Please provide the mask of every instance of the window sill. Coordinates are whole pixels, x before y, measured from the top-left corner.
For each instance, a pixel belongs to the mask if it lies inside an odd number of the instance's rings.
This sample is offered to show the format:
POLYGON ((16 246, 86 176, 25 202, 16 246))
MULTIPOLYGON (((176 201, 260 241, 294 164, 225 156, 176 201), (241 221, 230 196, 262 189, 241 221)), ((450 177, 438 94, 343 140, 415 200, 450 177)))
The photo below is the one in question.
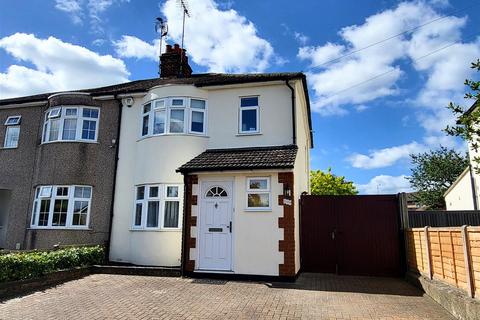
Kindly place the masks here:
POLYGON ((5 150, 18 149, 18 145, 17 147, 1 147, 0 150, 5 150))
POLYGON ((89 231, 93 230, 92 228, 84 227, 30 227, 26 229, 29 230, 59 230, 78 231, 89 231))
POLYGON ((245 208, 244 211, 249 212, 272 212, 272 208, 245 208))
POLYGON ((209 138, 209 136, 204 134, 185 133, 169 133, 165 134, 162 134, 150 135, 138 138, 137 141, 137 142, 148 139, 153 138, 159 137, 178 136, 198 137, 203 138, 209 138))
POLYGON ((246 132, 244 133, 237 133, 236 136, 249 136, 262 135, 262 132, 254 132, 248 133, 250 132, 246 132))
POLYGON ((130 228, 129 231, 134 232, 181 232, 182 230, 182 228, 170 228, 172 229, 166 228, 162 228, 154 229, 156 228, 143 229, 137 228, 139 229, 134 228, 130 228))
POLYGON ((79 140, 62 140, 60 141, 55 141, 43 142, 39 145, 45 145, 59 143, 79 143, 96 144, 101 144, 97 141, 79 140))

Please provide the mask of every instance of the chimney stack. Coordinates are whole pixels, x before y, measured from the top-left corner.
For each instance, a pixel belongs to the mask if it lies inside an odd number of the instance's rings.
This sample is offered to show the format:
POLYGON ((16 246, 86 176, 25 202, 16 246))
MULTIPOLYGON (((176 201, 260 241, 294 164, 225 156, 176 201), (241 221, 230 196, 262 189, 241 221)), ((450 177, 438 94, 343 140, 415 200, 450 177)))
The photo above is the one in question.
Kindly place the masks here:
POLYGON ((166 51, 161 55, 160 60, 161 65, 160 68, 160 78, 185 77, 190 77, 192 73, 192 70, 188 63, 188 57, 184 48, 183 51, 177 43, 173 47, 170 45, 166 45, 166 51))

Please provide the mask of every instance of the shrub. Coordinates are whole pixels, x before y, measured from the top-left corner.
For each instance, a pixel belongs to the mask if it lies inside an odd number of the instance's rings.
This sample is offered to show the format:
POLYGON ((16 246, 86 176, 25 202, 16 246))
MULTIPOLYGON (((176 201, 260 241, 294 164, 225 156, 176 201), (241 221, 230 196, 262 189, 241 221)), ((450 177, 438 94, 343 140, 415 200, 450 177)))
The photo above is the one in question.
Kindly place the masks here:
POLYGON ((79 267, 89 266, 102 263, 104 259, 104 248, 101 246, 95 246, 91 247, 75 247, 51 251, 38 251, 22 253, 11 253, 0 256, 0 282, 20 280, 34 278, 42 276, 51 272, 79 267))

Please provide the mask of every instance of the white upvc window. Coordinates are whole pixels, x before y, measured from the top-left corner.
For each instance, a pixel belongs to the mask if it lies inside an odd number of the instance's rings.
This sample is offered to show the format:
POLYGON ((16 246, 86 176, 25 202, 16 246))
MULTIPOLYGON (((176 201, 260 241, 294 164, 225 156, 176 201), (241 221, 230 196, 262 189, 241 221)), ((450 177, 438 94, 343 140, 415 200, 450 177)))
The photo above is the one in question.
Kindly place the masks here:
POLYGON ((246 195, 247 193, 246 202, 246 209, 253 211, 262 211, 271 210, 271 196, 270 177, 248 177, 247 180, 247 184, 246 195))
POLYGON ((4 123, 6 127, 4 142, 4 148, 17 148, 18 146, 19 137, 20 133, 20 126, 21 116, 9 116, 4 123))
POLYGON ((52 108, 46 112, 42 138, 42 143, 61 141, 72 141, 93 142, 97 141, 98 136, 99 118, 100 112, 99 108, 87 106, 64 106, 62 107, 56 107, 52 108))
POLYGON ((189 134, 206 135, 206 122, 207 108, 206 101, 201 99, 182 97, 171 97, 169 98, 164 98, 151 101, 143 105, 141 124, 141 137, 169 134, 189 134))
POLYGON ((135 187, 135 205, 133 218, 132 229, 147 230, 172 229, 176 230, 180 228, 182 209, 182 190, 181 185, 173 184, 160 184, 156 185, 143 185, 135 187))
POLYGON ((88 228, 92 194, 92 187, 79 185, 65 186, 41 186, 36 188, 33 206, 31 224, 31 228, 50 228, 73 229, 84 229, 88 228))
POLYGON ((260 111, 259 104, 259 96, 252 96, 248 97, 240 97, 239 124, 239 134, 254 134, 260 132, 260 124, 259 115, 260 111))

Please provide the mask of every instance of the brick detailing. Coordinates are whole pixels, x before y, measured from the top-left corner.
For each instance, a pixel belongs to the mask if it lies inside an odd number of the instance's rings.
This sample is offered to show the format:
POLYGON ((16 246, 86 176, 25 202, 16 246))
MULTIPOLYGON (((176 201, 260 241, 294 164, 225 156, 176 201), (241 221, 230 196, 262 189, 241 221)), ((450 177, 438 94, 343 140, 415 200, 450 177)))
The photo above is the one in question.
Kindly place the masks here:
POLYGON ((278 204, 283 206, 283 217, 278 217, 278 227, 283 229, 284 236, 282 240, 279 241, 279 251, 284 253, 284 263, 279 265, 279 276, 295 276, 295 236, 294 232, 295 228, 294 207, 295 202, 293 198, 294 190, 294 177, 293 172, 280 172, 278 175, 278 182, 284 184, 284 189, 287 185, 291 191, 292 197, 291 205, 284 205, 283 203, 284 195, 278 195, 278 204))
POLYGON ((197 218, 191 215, 192 211, 191 206, 197 204, 197 196, 192 194, 193 184, 198 184, 198 177, 195 175, 189 175, 185 177, 186 182, 185 203, 185 216, 186 225, 184 226, 185 240, 183 251, 184 270, 189 272, 193 272, 195 265, 195 261, 190 259, 190 249, 195 248, 196 246, 196 238, 191 237, 191 226, 196 226, 197 222, 197 218))
POLYGON ((190 219, 190 226, 197 226, 197 217, 195 216, 191 216, 190 219))

